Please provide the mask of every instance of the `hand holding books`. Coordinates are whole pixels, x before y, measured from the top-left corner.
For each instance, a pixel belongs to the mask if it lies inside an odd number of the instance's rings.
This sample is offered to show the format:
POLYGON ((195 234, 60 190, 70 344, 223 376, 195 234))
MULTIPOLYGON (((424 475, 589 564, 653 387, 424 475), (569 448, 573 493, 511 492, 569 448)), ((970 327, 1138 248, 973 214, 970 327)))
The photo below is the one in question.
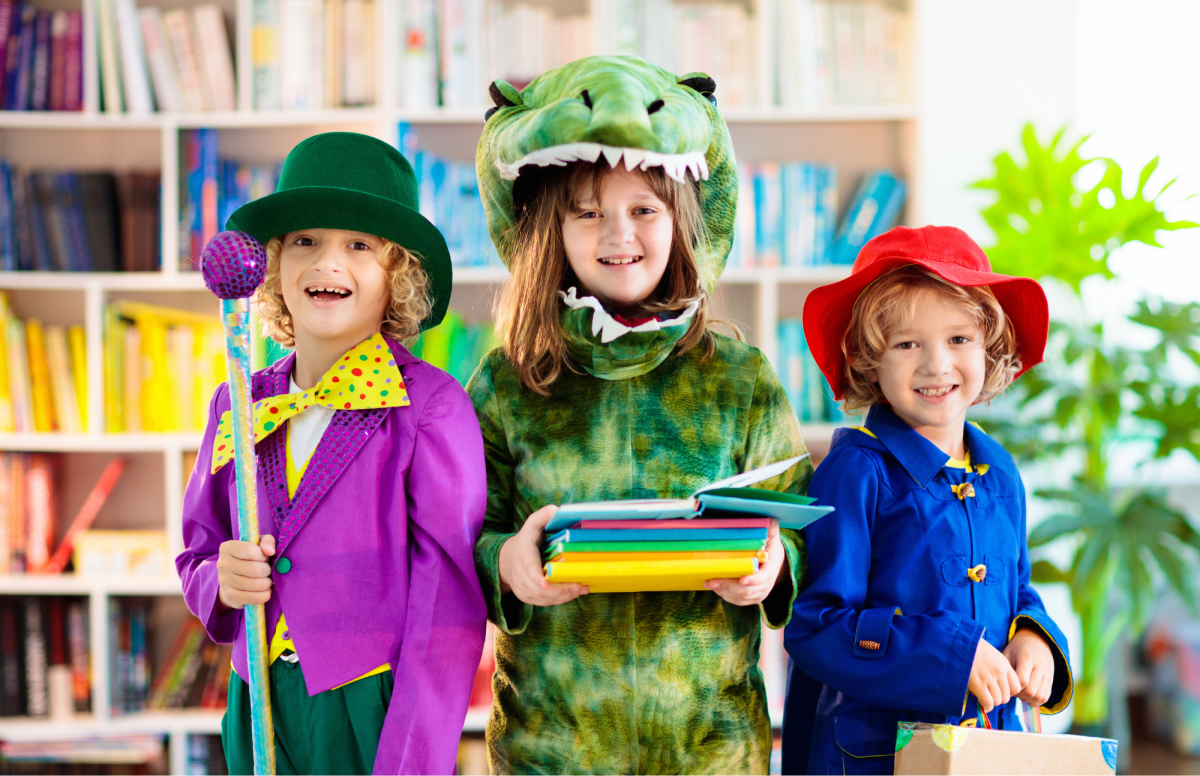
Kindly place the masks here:
POLYGON ((759 564, 759 568, 756 572, 737 579, 721 578, 707 580, 704 585, 730 604, 740 606, 757 605, 767 598, 787 564, 786 554, 779 536, 779 522, 771 518, 765 551, 767 556, 766 561, 759 564))
POLYGON ((512 592, 522 602, 537 606, 549 606, 563 604, 589 592, 587 586, 577 583, 551 584, 543 573, 541 539, 547 526, 560 507, 548 505, 531 514, 526 520, 519 532, 502 545, 499 556, 499 574, 502 593, 512 592))

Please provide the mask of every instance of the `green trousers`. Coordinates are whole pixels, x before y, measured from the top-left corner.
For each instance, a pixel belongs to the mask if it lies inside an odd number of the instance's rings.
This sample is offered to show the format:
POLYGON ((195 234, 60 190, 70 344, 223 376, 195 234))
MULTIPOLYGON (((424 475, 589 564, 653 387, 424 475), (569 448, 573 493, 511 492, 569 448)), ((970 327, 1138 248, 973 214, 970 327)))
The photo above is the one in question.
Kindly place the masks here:
MULTIPOLYGON (((277 659, 269 668, 270 697, 275 738, 276 770, 277 774, 371 774, 382 728, 393 689, 394 677, 390 671, 358 680, 338 689, 329 690, 309 697, 300 664, 277 659)), ((222 724, 222 742, 230 774, 254 774, 249 686, 234 671, 230 677, 227 708, 222 724)))

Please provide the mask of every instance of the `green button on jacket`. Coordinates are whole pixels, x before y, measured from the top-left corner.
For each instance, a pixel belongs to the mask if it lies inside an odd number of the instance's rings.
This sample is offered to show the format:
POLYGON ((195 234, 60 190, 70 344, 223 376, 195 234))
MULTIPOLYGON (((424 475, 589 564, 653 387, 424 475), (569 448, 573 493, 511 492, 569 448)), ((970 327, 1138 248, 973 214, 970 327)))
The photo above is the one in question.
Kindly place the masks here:
POLYGON ((278 572, 282 574, 286 574, 291 570, 292 566, 290 559, 283 557, 276 562, 275 567, 278 572))

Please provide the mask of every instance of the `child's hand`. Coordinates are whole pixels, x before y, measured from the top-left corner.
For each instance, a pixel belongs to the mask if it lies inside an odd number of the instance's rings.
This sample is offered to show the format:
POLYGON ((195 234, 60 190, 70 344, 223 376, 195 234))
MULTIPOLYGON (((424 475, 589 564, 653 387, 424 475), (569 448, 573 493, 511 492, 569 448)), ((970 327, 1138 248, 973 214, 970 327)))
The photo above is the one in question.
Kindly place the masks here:
POLYGON ((1005 656, 982 637, 978 644, 968 683, 968 691, 975 696, 984 712, 990 712, 994 707, 1006 705, 1013 696, 1021 690, 1022 686, 1016 673, 1005 656))
POLYGON ((786 564, 786 553, 779 537, 778 520, 772 519, 769 527, 767 547, 767 560, 756 573, 736 579, 714 579, 706 581, 705 587, 713 591, 727 602, 739 606, 759 605, 770 594, 786 564))
POLYGON ((231 609, 242 609, 245 605, 264 604, 270 599, 272 583, 270 563, 266 560, 275 554, 276 540, 274 536, 262 535, 258 544, 234 540, 223 542, 220 546, 217 564, 220 602, 231 609))
POLYGON ((499 557, 499 574, 502 593, 512 592, 520 601, 536 606, 547 606, 563 604, 589 592, 586 586, 575 583, 553 584, 544 577, 540 543, 546 526, 559 508, 554 505, 547 505, 529 516, 518 533, 502 545, 499 557))
POLYGON ((1003 655, 1011 664, 1023 688, 1016 696, 1032 707, 1040 707, 1048 702, 1053 685, 1054 671, 1054 659, 1050 647, 1038 633, 1029 629, 1019 629, 1003 651, 1003 655))

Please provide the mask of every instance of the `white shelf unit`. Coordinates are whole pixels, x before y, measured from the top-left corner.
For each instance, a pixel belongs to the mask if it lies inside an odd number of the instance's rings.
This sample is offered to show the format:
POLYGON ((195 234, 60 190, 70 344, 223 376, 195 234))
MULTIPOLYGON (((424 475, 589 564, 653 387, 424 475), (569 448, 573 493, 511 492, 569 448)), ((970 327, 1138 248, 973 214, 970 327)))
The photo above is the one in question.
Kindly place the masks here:
MULTIPOLYGON (((0 273, 0 289, 7 291, 16 314, 53 324, 84 325, 87 345, 89 428, 82 434, 0 434, 0 450, 63 452, 77 478, 60 484, 60 514, 73 515, 109 456, 122 455, 131 462, 96 524, 103 528, 158 528, 168 531, 170 553, 180 551, 184 453, 198 449, 199 434, 107 434, 102 431, 103 405, 101 327, 103 305, 112 299, 129 298, 216 313, 219 306, 197 274, 178 269, 180 133, 193 128, 217 128, 221 155, 255 164, 276 163, 303 137, 330 130, 360 131, 394 143, 398 121, 414 124, 421 148, 460 161, 473 160, 485 109, 412 111, 393 105, 396 47, 382 40, 398 8, 397 0, 380 0, 379 93, 384 100, 376 107, 295 112, 250 111, 249 79, 239 79, 239 111, 138 116, 98 114, 98 82, 91 34, 85 33, 85 111, 77 113, 0 112, 0 156, 17 164, 55 169, 161 170, 162 270, 148 273, 0 273)), ((738 158, 748 162, 803 160, 834 163, 838 166, 840 214, 863 173, 881 167, 897 171, 910 185, 905 222, 921 223, 916 103, 881 106, 843 106, 808 110, 741 108, 725 112, 738 158)), ((165 579, 94 580, 72 577, 0 576, 0 595, 86 595, 90 604, 93 714, 60 721, 0 717, 0 739, 23 741, 137 732, 159 732, 170 739, 170 773, 186 772, 186 735, 220 733, 220 713, 192 711, 111 715, 108 708, 108 600, 117 595, 154 596, 181 611, 180 584, 173 574, 165 579)), ((847 276, 849 267, 736 268, 725 273, 714 299, 717 316, 739 322, 750 341, 777 362, 777 321, 799 316, 809 289, 847 276)), ((453 306, 472 322, 490 317, 492 299, 509 275, 503 268, 456 268, 453 306)), ((218 0, 234 24, 236 70, 249 73, 249 0, 218 0)), ((805 441, 818 456, 827 450, 835 427, 831 424, 804 424, 805 441)), ((779 727, 783 683, 782 668, 767 669, 769 703, 774 726, 779 727)), ((780 665, 782 652, 781 633, 764 629, 764 655, 780 665)), ((477 734, 484 729, 488 710, 472 710, 463 731, 477 734)), ((88 30, 94 29, 95 0, 82 0, 88 30)), ((69 7, 73 0, 44 0, 43 7, 69 7)), ((138 0, 138 4, 178 5, 177 0, 138 0)), ((169 643, 173 634, 160 632, 158 638, 169 643)), ((552 5, 573 0, 534 0, 552 5)))

